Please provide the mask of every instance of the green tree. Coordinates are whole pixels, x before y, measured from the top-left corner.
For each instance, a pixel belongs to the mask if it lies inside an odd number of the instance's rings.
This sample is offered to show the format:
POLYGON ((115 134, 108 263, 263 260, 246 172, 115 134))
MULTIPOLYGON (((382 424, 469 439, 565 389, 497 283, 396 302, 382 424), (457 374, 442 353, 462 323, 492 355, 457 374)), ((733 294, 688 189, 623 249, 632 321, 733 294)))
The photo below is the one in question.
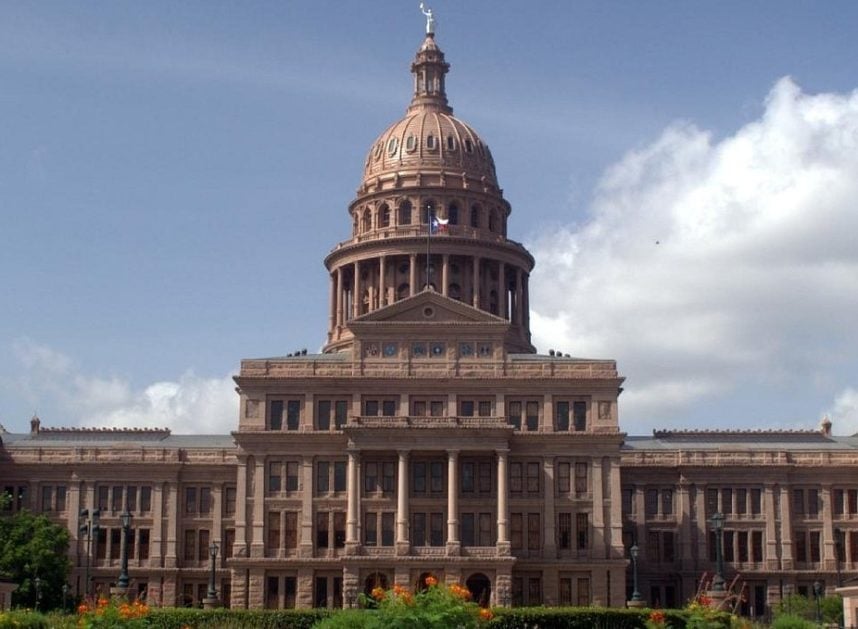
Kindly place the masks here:
POLYGON ((24 510, 13 514, 0 517, 0 573, 19 585, 18 590, 13 593, 12 603, 17 606, 35 607, 37 602, 36 579, 39 585, 39 609, 50 609, 60 607, 63 602, 62 587, 66 582, 70 567, 68 556, 69 534, 65 528, 53 523, 47 517, 24 510))

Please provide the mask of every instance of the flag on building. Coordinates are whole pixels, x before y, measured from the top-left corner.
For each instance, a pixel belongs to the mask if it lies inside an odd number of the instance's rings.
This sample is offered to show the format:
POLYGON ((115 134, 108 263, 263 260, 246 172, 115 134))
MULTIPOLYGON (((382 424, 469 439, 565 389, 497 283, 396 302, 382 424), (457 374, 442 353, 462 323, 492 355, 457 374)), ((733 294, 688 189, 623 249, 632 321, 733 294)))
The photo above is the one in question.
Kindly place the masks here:
POLYGON ((446 232, 448 227, 449 219, 442 219, 438 217, 433 214, 430 221, 430 233, 434 234, 441 232, 446 232))

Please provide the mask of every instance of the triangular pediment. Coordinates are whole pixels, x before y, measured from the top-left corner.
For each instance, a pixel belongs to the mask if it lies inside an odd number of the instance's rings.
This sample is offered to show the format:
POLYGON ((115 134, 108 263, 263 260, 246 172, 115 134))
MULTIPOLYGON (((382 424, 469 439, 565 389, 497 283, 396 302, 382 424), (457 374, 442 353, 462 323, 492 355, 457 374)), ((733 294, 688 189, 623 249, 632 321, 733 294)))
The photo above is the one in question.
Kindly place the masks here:
POLYGON ((352 320, 350 324, 359 323, 459 323, 508 325, 508 322, 501 318, 430 290, 427 290, 352 320))

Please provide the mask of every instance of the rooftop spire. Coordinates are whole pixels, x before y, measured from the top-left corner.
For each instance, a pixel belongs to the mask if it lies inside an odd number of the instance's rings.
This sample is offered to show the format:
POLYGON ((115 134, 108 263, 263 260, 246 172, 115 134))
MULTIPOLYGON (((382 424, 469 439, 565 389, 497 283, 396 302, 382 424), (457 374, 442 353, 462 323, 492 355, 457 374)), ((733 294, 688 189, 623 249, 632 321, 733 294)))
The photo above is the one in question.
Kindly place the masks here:
POLYGON ((427 34, 411 66, 411 71, 414 77, 414 94, 408 109, 409 113, 423 109, 432 109, 451 115, 453 110, 448 104, 445 89, 445 76, 449 69, 449 64, 445 62, 444 55, 437 45, 434 38, 434 20, 429 9, 427 16, 427 34))

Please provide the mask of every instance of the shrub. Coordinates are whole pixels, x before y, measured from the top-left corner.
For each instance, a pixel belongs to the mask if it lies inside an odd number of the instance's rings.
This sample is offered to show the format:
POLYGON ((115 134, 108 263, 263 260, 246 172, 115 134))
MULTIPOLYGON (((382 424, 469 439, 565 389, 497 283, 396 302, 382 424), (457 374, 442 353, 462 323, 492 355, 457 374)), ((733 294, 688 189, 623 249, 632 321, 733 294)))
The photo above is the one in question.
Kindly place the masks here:
POLYGON ((151 610, 148 617, 148 626, 154 629, 180 629, 184 627, 210 629, 311 629, 321 620, 330 616, 332 612, 320 609, 282 610, 249 610, 239 609, 235 610, 225 609, 204 610, 184 608, 160 608, 151 610))
POLYGON ((47 617, 37 612, 26 610, 16 610, 12 611, 0 612, 0 629, 48 629, 49 626, 47 617))
POLYGON ((810 621, 798 616, 790 614, 782 614, 777 616, 771 625, 772 629, 814 629, 818 626, 810 621))

